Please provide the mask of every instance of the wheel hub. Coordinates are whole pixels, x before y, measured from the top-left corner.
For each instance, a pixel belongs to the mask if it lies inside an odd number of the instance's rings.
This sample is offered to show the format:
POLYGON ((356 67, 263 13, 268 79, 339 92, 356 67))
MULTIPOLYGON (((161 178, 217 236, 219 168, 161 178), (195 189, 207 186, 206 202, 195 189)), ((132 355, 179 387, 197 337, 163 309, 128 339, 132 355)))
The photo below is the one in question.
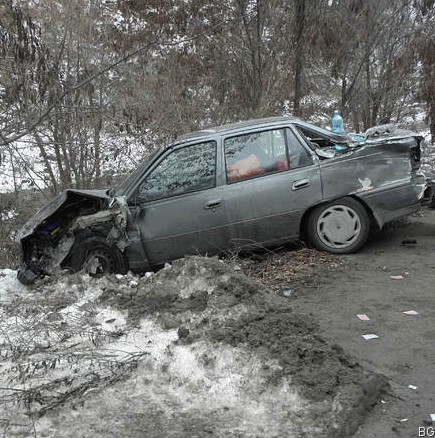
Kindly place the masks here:
POLYGON ((84 270, 92 276, 99 277, 107 273, 112 273, 116 271, 116 262, 112 256, 105 251, 99 250, 94 250, 89 252, 88 256, 84 265, 84 270))
POLYGON ((353 209, 347 206, 339 205, 335 205, 325 210, 319 218, 317 224, 317 230, 319 237, 325 245, 335 248, 343 248, 352 244, 358 237, 361 231, 361 223, 359 217, 353 209))

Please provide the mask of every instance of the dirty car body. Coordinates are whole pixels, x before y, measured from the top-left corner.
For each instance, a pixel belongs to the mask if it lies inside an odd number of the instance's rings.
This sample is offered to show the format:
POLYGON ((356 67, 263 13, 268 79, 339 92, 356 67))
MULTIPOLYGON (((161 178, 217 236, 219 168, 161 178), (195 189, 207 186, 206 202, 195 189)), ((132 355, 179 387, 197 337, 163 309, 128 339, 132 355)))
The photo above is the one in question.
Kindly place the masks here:
POLYGON ((182 136, 174 143, 150 155, 119 187, 109 190, 68 191, 61 193, 31 219, 19 233, 23 256, 23 265, 18 276, 23 283, 32 283, 36 277, 52 273, 56 268, 85 269, 95 275, 110 272, 142 272, 188 254, 213 254, 228 251, 262 247, 303 239, 309 240, 316 248, 334 253, 353 253, 365 243, 371 227, 382 228, 385 223, 419 210, 423 176, 419 174, 421 135, 387 126, 362 136, 340 136, 295 118, 281 117, 243 122, 207 129, 182 136))

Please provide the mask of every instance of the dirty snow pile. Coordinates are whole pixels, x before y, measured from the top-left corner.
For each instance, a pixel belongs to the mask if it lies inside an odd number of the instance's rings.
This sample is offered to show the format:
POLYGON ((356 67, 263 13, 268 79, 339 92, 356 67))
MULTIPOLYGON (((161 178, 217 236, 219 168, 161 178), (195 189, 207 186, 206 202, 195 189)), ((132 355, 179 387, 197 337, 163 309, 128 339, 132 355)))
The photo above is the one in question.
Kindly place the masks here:
POLYGON ((342 436, 349 418, 349 408, 362 397, 362 384, 374 378, 344 356, 338 347, 331 347, 318 336, 315 325, 306 316, 293 314, 289 298, 262 289, 230 266, 216 259, 193 257, 177 261, 157 273, 140 277, 130 274, 94 279, 82 273, 44 279, 28 289, 18 283, 12 270, 0 270, 0 311, 1 315, 0 348, 0 431, 4 436, 35 437, 98 437, 117 436, 140 437, 201 437, 210 434, 219 437, 260 437, 342 436))

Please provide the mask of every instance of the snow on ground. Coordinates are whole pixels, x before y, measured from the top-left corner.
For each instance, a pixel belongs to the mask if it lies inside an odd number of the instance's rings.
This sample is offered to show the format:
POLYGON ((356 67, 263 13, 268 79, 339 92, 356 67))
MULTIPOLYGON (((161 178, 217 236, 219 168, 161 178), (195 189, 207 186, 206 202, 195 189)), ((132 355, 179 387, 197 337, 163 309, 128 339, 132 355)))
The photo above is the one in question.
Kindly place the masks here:
POLYGON ((13 297, 19 294, 27 294, 28 290, 25 286, 18 282, 16 278, 17 273, 15 270, 7 269, 0 269, 0 299, 2 304, 8 303, 12 302, 13 297))
MULTIPOLYGON (((65 275, 55 279, 48 279, 32 287, 26 287, 17 282, 15 270, 3 269, 0 273, 0 428, 6 436, 35 437, 83 437, 132 436, 143 436, 144 427, 152 436, 197 436, 192 433, 183 435, 183 423, 191 421, 199 427, 210 427, 218 437, 261 437, 299 436, 302 430, 306 433, 321 433, 321 427, 315 426, 312 418, 307 418, 308 404, 292 386, 288 378, 272 386, 267 381, 280 366, 275 359, 264 360, 248 350, 204 338, 194 342, 180 343, 180 335, 176 328, 163 327, 157 316, 144 314, 135 324, 128 322, 128 312, 112 306, 101 300, 102 295, 126 298, 143 282, 151 281, 153 274, 141 278, 130 275, 94 279, 85 274, 65 275), (132 426, 140 417, 144 423, 139 434, 132 426), (160 429, 168 431, 163 435, 152 435, 152 428, 160 429), (67 409, 60 408, 65 403, 70 404, 67 409)), ((214 293, 215 288, 202 284, 198 278, 188 287, 188 282, 182 279, 180 285, 180 297, 187 302, 196 288, 204 288, 208 294, 214 293)))

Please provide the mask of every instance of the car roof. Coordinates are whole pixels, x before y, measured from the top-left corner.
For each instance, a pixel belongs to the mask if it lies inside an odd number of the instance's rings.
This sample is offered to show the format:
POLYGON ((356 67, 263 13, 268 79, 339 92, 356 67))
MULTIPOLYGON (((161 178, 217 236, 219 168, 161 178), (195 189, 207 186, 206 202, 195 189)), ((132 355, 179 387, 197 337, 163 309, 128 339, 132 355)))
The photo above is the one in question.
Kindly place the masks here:
POLYGON ((285 122, 294 122, 300 120, 291 116, 279 116, 277 117, 271 117, 248 120, 216 126, 193 132, 181 135, 177 138, 176 143, 180 143, 196 139, 218 135, 222 135, 229 134, 233 131, 239 131, 244 129, 248 129, 256 127, 261 128, 271 126, 285 122))

